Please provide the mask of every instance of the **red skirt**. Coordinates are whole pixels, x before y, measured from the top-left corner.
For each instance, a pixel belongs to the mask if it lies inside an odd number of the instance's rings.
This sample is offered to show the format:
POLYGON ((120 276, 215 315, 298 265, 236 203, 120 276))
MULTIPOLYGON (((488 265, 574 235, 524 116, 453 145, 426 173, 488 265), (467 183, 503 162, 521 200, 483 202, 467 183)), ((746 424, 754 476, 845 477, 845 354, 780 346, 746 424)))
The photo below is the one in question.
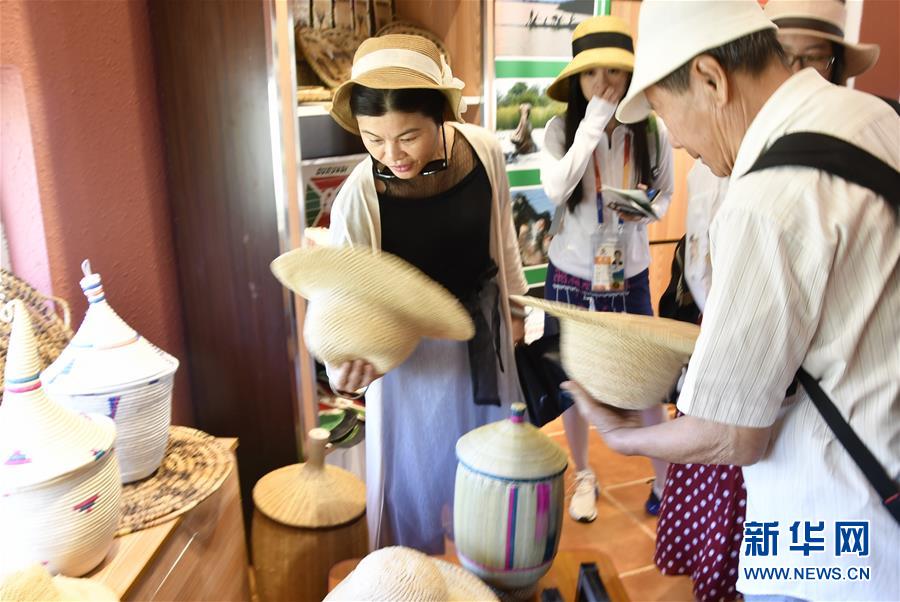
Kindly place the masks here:
POLYGON ((746 491, 740 467, 727 465, 670 464, 663 494, 658 524, 654 562, 664 575, 691 575, 694 597, 701 602, 739 599, 736 585, 746 506, 746 491))

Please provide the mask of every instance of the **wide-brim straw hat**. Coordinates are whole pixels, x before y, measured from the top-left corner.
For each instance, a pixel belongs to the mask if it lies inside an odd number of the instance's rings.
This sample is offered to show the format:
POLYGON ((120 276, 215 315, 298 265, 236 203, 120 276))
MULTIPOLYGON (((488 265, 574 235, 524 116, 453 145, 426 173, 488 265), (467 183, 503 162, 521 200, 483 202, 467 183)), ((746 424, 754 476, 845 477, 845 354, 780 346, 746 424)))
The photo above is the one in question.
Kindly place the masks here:
POLYGON ((339 125, 354 134, 359 134, 357 122, 351 111, 350 96, 353 86, 358 85, 376 89, 432 89, 441 91, 447 98, 444 119, 450 121, 461 121, 466 108, 462 95, 464 83, 455 77, 435 44, 420 35, 390 34, 365 40, 356 52, 349 80, 336 89, 330 110, 331 115, 339 125))
POLYGON ((621 313, 589 311, 564 304, 530 297, 512 296, 514 301, 542 310, 560 319, 561 329, 560 350, 563 367, 570 378, 583 386, 597 401, 625 409, 644 409, 662 402, 675 384, 683 366, 688 362, 700 330, 698 326, 685 322, 648 316, 621 313))
POLYGON ((395 546, 380 549, 363 558, 357 566, 324 600, 329 601, 364 602, 372 601, 425 602, 463 601, 467 602, 499 600, 492 590, 475 576, 458 566, 426 555, 410 548, 395 546))
POLYGON ((839 44, 844 47, 844 71, 843 76, 847 78, 859 75, 873 67, 877 61, 880 53, 880 47, 876 44, 851 43, 845 40, 846 6, 842 0, 769 0, 764 9, 765 14, 778 28, 780 33, 809 35, 839 44))
POLYGON ((641 4, 633 75, 629 89, 617 108, 616 117, 621 123, 633 123, 641 121, 649 115, 651 108, 645 96, 645 90, 658 82, 701 53, 758 31, 775 28, 774 24, 766 17, 757 0, 695 0, 688 2, 665 0, 644 0, 641 4))
POLYGON ((87 578, 71 578, 60 575, 52 577, 46 567, 35 564, 6 574, 0 577, 0 602, 78 602, 82 601, 97 602, 118 601, 116 594, 102 583, 87 578))
POLYGON ((415 267, 400 258, 385 252, 378 252, 366 247, 313 247, 292 250, 275 259, 271 265, 272 271, 282 284, 309 300, 304 329, 304 337, 310 351, 321 360, 332 365, 360 359, 367 361, 381 374, 401 364, 413 352, 421 337, 466 341, 474 336, 474 325, 468 312, 452 294, 415 267))
POLYGON ((559 74, 547 90, 547 96, 561 102, 568 102, 569 78, 588 70, 600 67, 620 69, 631 72, 634 68, 634 50, 633 39, 627 23, 615 16, 596 16, 582 21, 575 29, 572 36, 572 60, 559 74))
POLYGON ((12 322, 5 372, 3 402, 0 406, 0 495, 11 494, 71 473, 97 461, 112 450, 116 434, 115 424, 106 416, 78 414, 63 407, 49 398, 43 388, 39 373, 40 363, 30 317, 21 300, 13 300, 3 309, 3 319, 12 322))

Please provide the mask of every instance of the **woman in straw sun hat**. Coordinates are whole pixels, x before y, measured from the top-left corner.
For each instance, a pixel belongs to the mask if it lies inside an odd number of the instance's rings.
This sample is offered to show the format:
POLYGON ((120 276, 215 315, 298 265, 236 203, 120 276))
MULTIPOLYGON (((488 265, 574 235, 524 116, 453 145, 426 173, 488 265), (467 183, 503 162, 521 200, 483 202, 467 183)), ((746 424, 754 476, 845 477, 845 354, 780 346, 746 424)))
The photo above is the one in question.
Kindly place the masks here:
MULTIPOLYGON (((555 222, 557 233, 550 244, 545 298, 595 310, 653 315, 649 292, 650 255, 647 228, 652 219, 614 210, 602 196, 601 185, 630 189, 642 186, 660 191, 654 203, 658 218, 664 216, 673 192, 673 155, 662 123, 652 117, 626 127, 612 117, 628 86, 634 62, 633 41, 627 24, 615 16, 602 16, 585 19, 572 34, 573 58, 546 91, 550 97, 569 104, 565 114, 548 122, 545 134, 545 156, 540 174, 547 196, 558 206, 555 222)), ((576 471, 575 488, 568 511, 575 520, 590 522, 596 518, 597 480, 588 462, 588 423, 573 407, 563 413, 563 420, 576 471)), ((666 468, 665 463, 653 461, 657 478, 647 503, 647 511, 656 513, 666 468)), ((648 424, 661 421, 662 405, 644 411, 648 424)), ((545 335, 559 332, 558 320, 548 315, 545 322, 545 335)))
MULTIPOLYGON (((848 79, 863 74, 875 65, 880 54, 880 48, 877 44, 851 43, 845 39, 846 7, 844 0, 769 0, 764 8, 766 16, 778 27, 777 37, 786 54, 788 63, 794 72, 809 67, 813 68, 829 81, 838 85, 846 85, 848 79)), ((900 103, 895 99, 882 98, 889 104, 900 114, 900 103)))
MULTIPOLYGON (((367 386, 367 512, 373 548, 399 544, 431 553, 442 553, 452 500, 456 463, 454 448, 457 439, 473 428, 505 417, 500 406, 520 398, 512 348, 524 333, 521 308, 510 308, 508 296, 526 291, 513 224, 503 155, 492 134, 477 126, 459 123, 465 107, 461 97, 463 83, 455 78, 433 42, 419 36, 394 34, 365 40, 355 55, 351 79, 336 90, 330 115, 344 128, 361 137, 370 155, 349 176, 332 206, 330 240, 335 245, 356 245, 389 252, 411 263, 456 296, 469 311, 475 325, 475 337, 468 343, 424 338, 402 365, 382 376, 361 358, 328 368, 333 387, 341 391, 354 391, 367 386)), ((416 289, 402 292, 415 300, 416 289)))

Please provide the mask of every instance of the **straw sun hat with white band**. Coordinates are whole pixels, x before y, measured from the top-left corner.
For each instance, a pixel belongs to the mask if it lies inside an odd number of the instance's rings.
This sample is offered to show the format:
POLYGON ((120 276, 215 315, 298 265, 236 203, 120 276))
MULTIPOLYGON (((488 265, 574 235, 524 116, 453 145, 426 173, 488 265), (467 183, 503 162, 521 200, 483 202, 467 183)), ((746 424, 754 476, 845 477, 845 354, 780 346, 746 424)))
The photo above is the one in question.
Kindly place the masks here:
POLYGON ((687 364, 700 329, 695 325, 675 320, 632 314, 589 311, 564 304, 531 297, 512 296, 513 301, 542 310, 560 319, 561 330, 560 351, 563 367, 569 377, 578 382, 598 401, 624 409, 644 409, 662 402, 675 384, 683 366, 687 364))
POLYGON ((846 5, 840 0, 769 0, 764 9, 766 15, 777 26, 780 33, 809 35, 839 44, 844 47, 844 68, 843 77, 847 78, 859 75, 874 66, 880 54, 880 47, 876 44, 854 44, 845 40, 846 5))
POLYGON ((599 67, 620 69, 630 72, 634 69, 634 54, 633 41, 628 25, 620 18, 613 16, 596 16, 582 21, 575 29, 572 36, 572 60, 560 73, 546 91, 550 98, 562 102, 568 102, 569 78, 585 71, 599 67))
POLYGON ((618 107, 616 117, 621 123, 633 123, 645 119, 651 110, 644 91, 670 74, 699 54, 755 32, 776 28, 766 16, 756 0, 695 0, 689 1, 645 0, 641 3, 633 77, 628 92, 618 107))
POLYGON ((433 42, 421 36, 401 34, 392 34, 365 40, 355 54, 350 79, 335 90, 330 113, 339 125, 354 134, 359 134, 356 118, 351 114, 350 95, 354 84, 376 89, 432 89, 441 91, 448 99, 444 118, 450 121, 462 121, 462 113, 467 109, 461 93, 465 84, 453 75, 438 49, 433 42))
POLYGON ((468 312, 452 294, 415 267, 398 257, 386 252, 375 252, 367 247, 302 247, 285 253, 272 261, 271 270, 283 285, 309 300, 304 327, 304 338, 311 353, 324 362, 337 366, 349 361, 362 359, 373 365, 378 373, 385 373, 402 363, 413 351, 422 337, 468 341, 474 334, 474 324, 468 312))

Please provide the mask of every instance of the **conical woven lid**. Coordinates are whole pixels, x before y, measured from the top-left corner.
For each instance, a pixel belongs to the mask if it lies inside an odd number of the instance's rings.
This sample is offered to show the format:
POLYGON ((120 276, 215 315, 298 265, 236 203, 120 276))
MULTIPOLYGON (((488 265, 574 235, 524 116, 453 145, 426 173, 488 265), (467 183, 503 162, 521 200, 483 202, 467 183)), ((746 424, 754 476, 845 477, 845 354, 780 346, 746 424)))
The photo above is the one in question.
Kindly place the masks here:
POLYGON ((516 480, 548 478, 564 471, 567 465, 567 456, 563 449, 525 419, 526 406, 521 403, 514 403, 510 418, 477 428, 463 436, 456 443, 456 453, 459 461, 469 469, 490 477, 516 480))
POLYGON ((366 489, 361 480, 347 471, 324 463, 325 448, 329 435, 328 430, 317 428, 309 432, 309 455, 307 463, 287 466, 273 471, 259 480, 253 490, 253 498, 257 509, 271 519, 292 527, 313 528, 333 527, 350 522, 364 515, 366 504, 366 489))
POLYGON ((99 274, 92 273, 89 262, 85 260, 82 265, 85 276, 81 281, 81 286, 89 302, 89 307, 82 323, 72 340, 53 364, 46 369, 42 376, 46 386, 52 391, 70 395, 114 391, 144 384, 172 374, 177 370, 179 363, 177 359, 159 349, 142 337, 119 316, 107 302, 99 274))
POLYGON ((3 319, 13 320, 5 369, 3 403, 0 407, 0 496, 41 483, 72 472, 102 457, 112 448, 116 433, 114 423, 104 416, 90 416, 70 411, 49 399, 44 391, 39 375, 39 360, 30 317, 21 301, 14 301, 5 306, 3 319))

